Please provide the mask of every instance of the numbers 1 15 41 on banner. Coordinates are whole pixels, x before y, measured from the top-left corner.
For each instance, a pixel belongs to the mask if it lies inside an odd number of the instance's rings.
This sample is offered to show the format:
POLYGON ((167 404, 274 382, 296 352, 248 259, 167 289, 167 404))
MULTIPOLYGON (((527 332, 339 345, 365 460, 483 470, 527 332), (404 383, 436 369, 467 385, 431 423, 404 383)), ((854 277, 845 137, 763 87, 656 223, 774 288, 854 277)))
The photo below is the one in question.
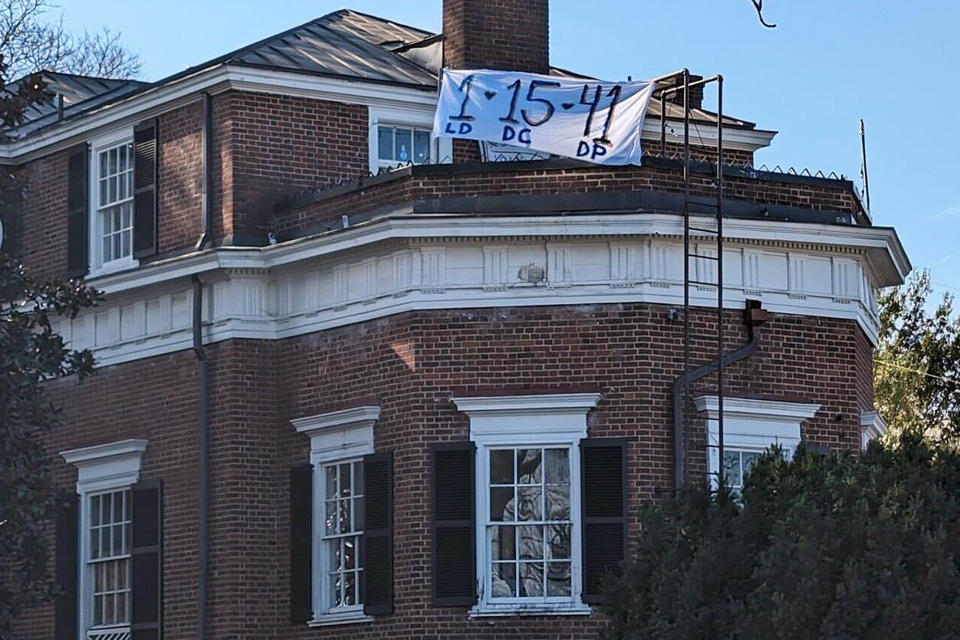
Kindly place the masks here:
POLYGON ((444 69, 433 134, 439 136, 470 139, 508 144, 595 163, 615 165, 641 164, 641 133, 644 117, 655 83, 651 82, 604 82, 507 71, 444 69))

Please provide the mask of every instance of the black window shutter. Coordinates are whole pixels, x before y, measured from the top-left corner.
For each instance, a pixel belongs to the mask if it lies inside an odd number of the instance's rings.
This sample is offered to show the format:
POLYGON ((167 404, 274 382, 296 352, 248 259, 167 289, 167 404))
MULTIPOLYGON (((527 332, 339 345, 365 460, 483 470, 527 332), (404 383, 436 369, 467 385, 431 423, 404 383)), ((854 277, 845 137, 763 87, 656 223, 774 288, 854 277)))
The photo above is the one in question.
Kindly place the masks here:
POLYGON ((78 512, 79 496, 74 493, 58 495, 58 499, 55 538, 56 550, 56 580, 60 590, 55 602, 55 640, 76 640, 78 633, 78 593, 77 589, 78 567, 78 512))
POLYGON ((135 160, 134 165, 134 242, 133 253, 135 258, 147 257, 157 253, 158 162, 157 119, 152 119, 135 125, 134 132, 135 160))
POLYGON ((600 602, 600 579, 604 573, 618 571, 625 554, 626 542, 626 491, 625 468, 626 442, 621 439, 597 439, 581 439, 581 470, 583 525, 582 538, 583 572, 583 601, 589 603, 600 602))
POLYGON ((132 640, 158 640, 161 636, 162 592, 162 491, 159 481, 149 480, 134 485, 132 489, 132 595, 132 615, 131 626, 132 640))
POLYGON ((476 603, 475 499, 475 446, 472 442, 437 443, 432 447, 433 464, 433 539, 432 598, 434 606, 469 606, 476 603))
POLYGON ((303 623, 312 619, 312 495, 313 467, 308 463, 295 466, 290 468, 290 609, 291 621, 295 623, 303 623))
POLYGON ((382 452, 364 456, 365 510, 365 521, 362 542, 362 593, 364 612, 369 615, 381 615, 393 613, 393 566, 392 521, 393 501, 392 452, 382 452))
POLYGON ((67 186, 67 277, 83 277, 88 271, 88 183, 88 148, 85 143, 72 149, 68 155, 67 186))

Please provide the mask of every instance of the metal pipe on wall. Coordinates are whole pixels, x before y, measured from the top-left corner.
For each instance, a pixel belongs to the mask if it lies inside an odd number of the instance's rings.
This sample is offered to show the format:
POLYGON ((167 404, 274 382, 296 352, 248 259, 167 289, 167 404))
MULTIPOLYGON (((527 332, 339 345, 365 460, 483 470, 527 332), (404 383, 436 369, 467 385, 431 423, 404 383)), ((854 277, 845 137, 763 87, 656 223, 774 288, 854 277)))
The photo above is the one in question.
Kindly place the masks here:
POLYGON ((199 539, 198 562, 198 591, 197 595, 198 617, 197 638, 202 640, 206 637, 208 557, 209 537, 208 531, 209 511, 209 367, 203 345, 202 326, 203 283, 196 274, 192 276, 193 288, 193 350, 197 360, 198 394, 198 456, 199 478, 199 539))

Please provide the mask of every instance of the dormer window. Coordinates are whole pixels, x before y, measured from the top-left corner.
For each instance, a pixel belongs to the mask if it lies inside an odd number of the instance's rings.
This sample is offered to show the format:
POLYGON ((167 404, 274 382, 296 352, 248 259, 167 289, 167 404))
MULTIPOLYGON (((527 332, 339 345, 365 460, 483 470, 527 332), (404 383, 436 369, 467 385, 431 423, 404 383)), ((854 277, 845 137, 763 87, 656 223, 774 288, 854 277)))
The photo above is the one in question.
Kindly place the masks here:
POLYGON ((96 219, 97 231, 96 236, 100 240, 98 253, 101 266, 132 257, 133 231, 133 145, 131 139, 119 144, 97 151, 96 172, 97 187, 95 191, 96 203, 96 219))
POLYGON ((378 158, 381 166, 392 166, 411 164, 428 164, 431 160, 431 131, 428 129, 380 124, 378 128, 378 158))

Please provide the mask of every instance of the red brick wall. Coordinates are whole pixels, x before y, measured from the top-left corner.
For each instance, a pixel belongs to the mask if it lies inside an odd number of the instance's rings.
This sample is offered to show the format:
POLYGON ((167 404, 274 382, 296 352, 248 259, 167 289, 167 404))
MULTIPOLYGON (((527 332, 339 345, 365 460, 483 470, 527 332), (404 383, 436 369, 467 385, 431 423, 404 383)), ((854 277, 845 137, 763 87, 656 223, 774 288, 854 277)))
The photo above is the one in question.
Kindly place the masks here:
POLYGON ((218 244, 225 237, 252 237, 265 244, 270 225, 270 214, 273 203, 280 197, 297 191, 315 188, 339 180, 349 180, 368 174, 368 116, 366 106, 258 93, 232 91, 214 98, 214 118, 218 148, 217 162, 222 178, 218 208, 222 219, 218 231, 218 244))
POLYGON ((485 68, 547 73, 549 68, 548 0, 443 0, 444 66, 455 68, 485 68))
POLYGON ((202 230, 202 103, 195 102, 178 109, 161 115, 158 120, 159 148, 158 187, 158 258, 192 249, 202 230))
POLYGON ((29 162, 21 169, 25 185, 20 211, 15 212, 19 219, 16 225, 18 236, 16 243, 19 247, 21 260, 34 277, 41 278, 65 274, 67 267, 67 225, 66 212, 68 151, 63 151, 29 162))
MULTIPOLYGON (((667 307, 643 304, 418 311, 276 342, 230 341, 208 347, 214 396, 211 410, 212 458, 210 638, 247 638, 580 638, 595 637, 598 618, 547 617, 468 620, 464 608, 430 608, 429 443, 468 438, 469 420, 449 402, 454 395, 596 390, 604 397, 588 418, 591 436, 628 437, 629 506, 636 534, 638 506, 672 484, 673 460, 669 388, 680 369, 682 324, 666 320, 667 307), (395 614, 366 624, 312 630, 288 623, 288 469, 308 459, 309 441, 291 428, 290 419, 368 403, 380 404, 382 415, 375 428, 376 448, 395 452, 395 614)), ((52 385, 54 400, 65 407, 64 428, 51 435, 49 450, 59 486, 70 488, 76 472, 55 455, 57 451, 132 437, 148 438, 143 476, 164 479, 165 593, 164 608, 166 639, 193 636, 196 617, 197 447, 195 362, 191 351, 106 368, 80 386, 69 380, 52 385)), ((850 363, 869 360, 869 344, 854 322, 780 315, 763 327, 759 353, 727 370, 727 394, 822 403, 823 409, 804 426, 804 435, 812 441, 843 449, 857 449, 865 370, 850 363)), ((16 638, 50 638, 52 606, 30 612, 16 638)), ((704 310, 693 319, 702 337, 694 343, 694 364, 712 359, 711 316, 704 310)), ((702 471, 705 463, 701 419, 691 435, 691 469, 702 471)), ((746 340, 739 313, 729 312, 729 347, 746 340)), ((713 393, 708 380, 695 391, 713 393)))

